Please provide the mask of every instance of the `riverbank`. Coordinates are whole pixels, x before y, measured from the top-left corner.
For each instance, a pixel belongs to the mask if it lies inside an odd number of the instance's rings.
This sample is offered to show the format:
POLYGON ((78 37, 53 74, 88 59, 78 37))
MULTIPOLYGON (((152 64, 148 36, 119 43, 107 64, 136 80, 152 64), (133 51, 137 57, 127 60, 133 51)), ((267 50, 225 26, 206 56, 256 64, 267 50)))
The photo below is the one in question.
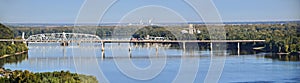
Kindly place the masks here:
POLYGON ((21 51, 23 52, 19 52, 12 54, 6 54, 0 57, 0 59, 1 59, 11 56, 18 55, 29 52, 27 51, 21 51))
POLYGON ((282 53, 275 53, 278 55, 300 55, 300 52, 292 52, 286 53, 280 52, 282 53))
POLYGON ((98 82, 96 78, 97 77, 85 75, 75 73, 71 73, 68 71, 60 71, 48 72, 36 73, 30 72, 27 70, 24 71, 18 70, 11 71, 10 69, 0 68, 0 83, 17 83, 15 82, 24 83, 60 83, 98 83, 98 82))

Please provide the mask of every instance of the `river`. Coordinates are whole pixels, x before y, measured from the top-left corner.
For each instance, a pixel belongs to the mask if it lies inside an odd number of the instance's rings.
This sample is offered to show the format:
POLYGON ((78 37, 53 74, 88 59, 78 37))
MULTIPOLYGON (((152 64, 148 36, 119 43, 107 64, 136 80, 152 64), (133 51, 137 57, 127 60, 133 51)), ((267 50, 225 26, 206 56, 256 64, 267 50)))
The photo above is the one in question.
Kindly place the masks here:
MULTIPOLYGON (((156 47, 149 47, 133 46, 129 52, 127 44, 107 44, 104 51, 105 58, 102 58, 101 46, 94 44, 83 44, 79 46, 69 46, 63 47, 56 43, 49 43, 45 44, 41 43, 29 44, 29 49, 27 57, 23 55, 14 62, 9 61, 13 59, 6 60, 2 60, 1 65, 2 66, 8 69, 15 70, 29 70, 33 72, 48 72, 66 70, 73 72, 97 76, 98 82, 106 82, 103 80, 113 83, 137 83, 141 82, 150 83, 167 83, 174 82, 177 77, 184 77, 182 79, 186 81, 193 81, 197 83, 203 83, 208 73, 211 62, 210 51, 208 50, 194 50, 184 51, 180 49, 173 49, 165 47, 161 47, 156 51, 156 47), (129 64, 132 63, 137 70, 127 70, 133 66, 129 64), (195 80, 192 80, 195 75, 195 80)), ((300 61, 285 61, 264 57, 267 53, 251 52, 250 54, 245 53, 241 55, 237 55, 233 52, 226 56, 224 67, 219 80, 220 83, 237 82, 300 82, 300 61)))

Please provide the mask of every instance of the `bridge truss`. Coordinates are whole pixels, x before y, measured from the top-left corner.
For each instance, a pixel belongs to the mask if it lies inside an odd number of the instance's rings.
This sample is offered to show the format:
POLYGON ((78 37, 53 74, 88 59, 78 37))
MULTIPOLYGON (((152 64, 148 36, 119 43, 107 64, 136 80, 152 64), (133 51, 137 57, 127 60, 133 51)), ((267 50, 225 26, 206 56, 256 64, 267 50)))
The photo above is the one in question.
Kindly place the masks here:
POLYGON ((95 40, 101 40, 101 38, 99 36, 90 34, 76 33, 66 33, 62 32, 64 33, 48 33, 40 34, 32 35, 24 41, 34 41, 38 42, 49 41, 53 42, 55 41, 59 42, 60 41, 87 41, 92 40, 90 41, 95 40))

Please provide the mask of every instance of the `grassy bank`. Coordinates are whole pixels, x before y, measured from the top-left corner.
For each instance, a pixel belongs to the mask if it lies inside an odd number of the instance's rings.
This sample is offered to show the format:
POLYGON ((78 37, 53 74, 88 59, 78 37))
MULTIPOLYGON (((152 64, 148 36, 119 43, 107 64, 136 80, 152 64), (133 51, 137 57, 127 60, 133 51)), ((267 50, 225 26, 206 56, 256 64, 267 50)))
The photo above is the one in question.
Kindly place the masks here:
POLYGON ((97 77, 85 75, 75 73, 71 73, 68 71, 58 71, 50 72, 36 73, 30 72, 26 70, 25 71, 17 70, 12 71, 8 69, 0 68, 0 83, 98 83, 98 82, 96 78, 97 77))

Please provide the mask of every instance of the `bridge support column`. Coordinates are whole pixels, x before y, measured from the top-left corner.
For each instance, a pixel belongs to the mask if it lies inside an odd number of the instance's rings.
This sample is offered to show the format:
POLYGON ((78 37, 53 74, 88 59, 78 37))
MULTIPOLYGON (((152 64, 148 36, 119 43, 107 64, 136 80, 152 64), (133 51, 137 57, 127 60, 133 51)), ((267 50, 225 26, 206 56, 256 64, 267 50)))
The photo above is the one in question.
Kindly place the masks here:
POLYGON ((182 42, 183 46, 182 47, 185 52, 186 49, 186 42, 182 42))
POLYGON ((66 43, 64 42, 62 42, 62 46, 66 46, 66 43))
POLYGON ((150 43, 146 43, 148 49, 150 47, 150 43))
POLYGON ((129 49, 129 52, 131 52, 131 46, 129 44, 129 48, 128 46, 129 49))
POLYGON ((158 51, 157 49, 155 55, 156 53, 156 57, 158 57, 158 51))
POLYGON ((26 38, 25 40, 25 34, 26 33, 22 32, 22 39, 24 44, 26 44, 26 40, 25 42, 26 38))
POLYGON ((81 43, 81 41, 78 41, 77 44, 79 47, 81 43))
POLYGON ((135 47, 138 47, 138 43, 135 43, 135 47))
POLYGON ((103 52, 105 49, 105 44, 102 40, 101 43, 101 48, 103 52))
POLYGON ((23 43, 26 44, 27 44, 26 40, 23 40, 23 43))
POLYGON ((26 33, 22 32, 22 39, 25 40, 25 34, 26 33))
POLYGON ((212 56, 213 52, 213 44, 214 43, 210 42, 210 48, 211 50, 210 51, 212 56))
POLYGON ((103 50, 101 53, 102 59, 106 58, 105 57, 105 52, 103 50))
POLYGON ((12 40, 12 44, 14 44, 13 38, 12 40))
POLYGON ((61 43, 61 46, 68 46, 68 42, 64 41, 61 43))
POLYGON ((129 58, 132 58, 132 53, 133 52, 129 51, 129 58))
POLYGON ((237 45, 237 52, 239 56, 240 54, 240 42, 238 42, 237 45))
POLYGON ((155 44, 156 48, 156 52, 158 52, 158 43, 155 44))

